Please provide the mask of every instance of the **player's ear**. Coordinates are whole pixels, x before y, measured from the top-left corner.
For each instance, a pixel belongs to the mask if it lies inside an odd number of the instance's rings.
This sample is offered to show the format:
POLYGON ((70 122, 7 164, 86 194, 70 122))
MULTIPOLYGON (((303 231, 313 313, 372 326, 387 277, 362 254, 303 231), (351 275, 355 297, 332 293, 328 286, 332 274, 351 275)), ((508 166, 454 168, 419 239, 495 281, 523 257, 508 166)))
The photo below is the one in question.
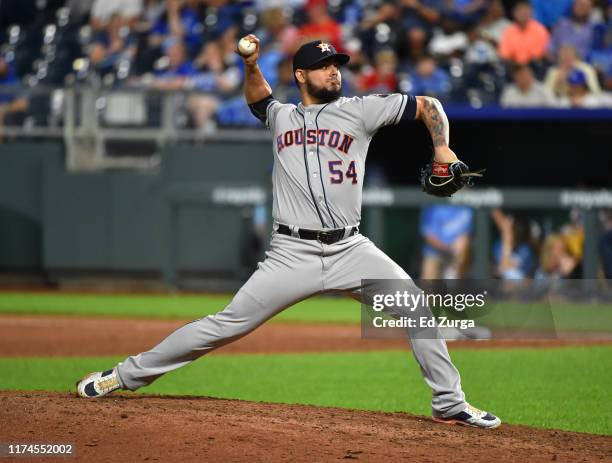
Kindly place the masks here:
POLYGON ((296 81, 297 82, 303 84, 306 82, 305 73, 305 71, 301 69, 297 69, 294 74, 296 81))

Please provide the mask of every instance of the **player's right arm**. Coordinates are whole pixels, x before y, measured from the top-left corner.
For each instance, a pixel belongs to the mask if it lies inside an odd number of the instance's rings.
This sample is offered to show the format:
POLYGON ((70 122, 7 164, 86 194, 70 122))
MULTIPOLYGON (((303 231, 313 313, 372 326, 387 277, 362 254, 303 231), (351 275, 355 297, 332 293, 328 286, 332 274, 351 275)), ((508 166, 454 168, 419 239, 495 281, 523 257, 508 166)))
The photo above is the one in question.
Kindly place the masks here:
POLYGON ((254 34, 250 34, 245 37, 256 45, 256 49, 255 52, 247 56, 242 55, 237 49, 236 51, 243 59, 245 67, 245 71, 244 92, 247 104, 252 104, 262 100, 272 94, 272 90, 262 73, 257 62, 260 51, 259 39, 254 34))
POLYGON ((272 90, 262 73, 257 62, 260 51, 259 39, 254 34, 250 34, 244 37, 256 44, 256 50, 251 55, 245 56, 237 48, 235 52, 240 55, 244 62, 245 68, 244 91, 246 101, 253 115, 269 127, 271 127, 268 117, 268 109, 271 103, 275 102, 272 94, 272 90))

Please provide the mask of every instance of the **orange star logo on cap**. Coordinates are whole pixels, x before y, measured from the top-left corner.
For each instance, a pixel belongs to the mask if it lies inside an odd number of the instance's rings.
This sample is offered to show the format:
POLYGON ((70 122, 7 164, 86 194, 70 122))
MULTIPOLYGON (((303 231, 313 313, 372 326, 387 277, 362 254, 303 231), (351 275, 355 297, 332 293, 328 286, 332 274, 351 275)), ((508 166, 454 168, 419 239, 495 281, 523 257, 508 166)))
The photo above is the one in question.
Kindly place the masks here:
POLYGON ((320 48, 322 53, 327 51, 330 52, 331 52, 330 45, 327 43, 321 43, 316 47, 320 48))

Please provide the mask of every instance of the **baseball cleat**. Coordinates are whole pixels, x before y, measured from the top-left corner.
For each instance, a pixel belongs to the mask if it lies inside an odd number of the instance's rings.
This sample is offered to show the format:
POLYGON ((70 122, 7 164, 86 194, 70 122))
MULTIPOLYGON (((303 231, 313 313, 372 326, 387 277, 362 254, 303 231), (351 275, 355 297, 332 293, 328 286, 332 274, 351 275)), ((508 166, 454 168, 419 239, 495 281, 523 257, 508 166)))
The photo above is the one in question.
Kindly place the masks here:
POLYGON ((434 421, 447 424, 454 424, 474 427, 490 429, 500 426, 501 420, 497 417, 485 411, 480 410, 468 404, 463 411, 449 417, 433 417, 434 421))
POLYGON ((94 372, 87 375, 82 379, 76 383, 77 393, 79 397, 88 398, 97 398, 108 394, 118 389, 122 388, 115 368, 102 372, 94 372))

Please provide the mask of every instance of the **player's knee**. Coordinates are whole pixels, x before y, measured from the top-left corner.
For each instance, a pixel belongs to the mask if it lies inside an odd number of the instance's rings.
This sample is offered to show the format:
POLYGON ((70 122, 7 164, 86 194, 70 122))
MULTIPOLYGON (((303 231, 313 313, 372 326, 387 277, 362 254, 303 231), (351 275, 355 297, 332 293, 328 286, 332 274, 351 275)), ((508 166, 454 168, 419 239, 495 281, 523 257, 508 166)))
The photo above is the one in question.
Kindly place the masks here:
POLYGON ((214 315, 207 317, 215 328, 212 334, 216 337, 222 339, 239 337, 248 333, 265 321, 262 317, 263 311, 260 303, 247 293, 240 291, 234 297, 224 310, 214 315))

